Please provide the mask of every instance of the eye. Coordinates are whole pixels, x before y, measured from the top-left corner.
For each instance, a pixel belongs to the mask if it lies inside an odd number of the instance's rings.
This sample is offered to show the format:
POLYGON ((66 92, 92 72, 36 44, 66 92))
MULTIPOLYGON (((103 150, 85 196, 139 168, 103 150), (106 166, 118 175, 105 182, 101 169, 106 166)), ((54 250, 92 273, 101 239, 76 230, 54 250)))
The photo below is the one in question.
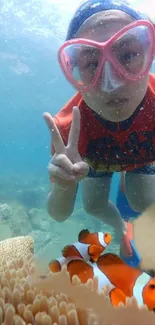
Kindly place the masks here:
POLYGON ((131 63, 134 58, 138 56, 140 56, 136 53, 130 52, 128 53, 127 53, 120 55, 120 62, 121 60, 123 64, 131 63))
POLYGON ((151 284, 150 287, 150 289, 155 289, 155 284, 151 284))
POLYGON ((87 63, 85 67, 83 68, 91 68, 96 69, 98 65, 98 64, 97 60, 96 62, 93 62, 87 63))

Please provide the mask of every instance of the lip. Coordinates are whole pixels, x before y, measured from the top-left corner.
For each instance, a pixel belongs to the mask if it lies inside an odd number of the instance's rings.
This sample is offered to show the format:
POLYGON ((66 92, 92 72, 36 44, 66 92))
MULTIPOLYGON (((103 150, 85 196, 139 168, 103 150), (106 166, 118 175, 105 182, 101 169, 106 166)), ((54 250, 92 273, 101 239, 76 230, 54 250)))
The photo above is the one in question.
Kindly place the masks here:
POLYGON ((110 106, 114 106, 112 105, 116 106, 125 104, 129 99, 123 98, 115 98, 115 99, 107 101, 106 104, 106 105, 110 106))

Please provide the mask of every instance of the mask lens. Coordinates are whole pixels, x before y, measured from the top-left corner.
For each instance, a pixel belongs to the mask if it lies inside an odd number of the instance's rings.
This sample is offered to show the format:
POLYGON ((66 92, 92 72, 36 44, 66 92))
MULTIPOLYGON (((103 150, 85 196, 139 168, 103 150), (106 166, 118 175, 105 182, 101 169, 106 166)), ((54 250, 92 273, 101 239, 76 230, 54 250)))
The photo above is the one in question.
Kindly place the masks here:
POLYGON ((94 78, 101 58, 101 54, 99 49, 88 45, 78 44, 73 44, 65 47, 63 50, 62 56, 63 60, 63 65, 68 74, 70 79, 72 79, 74 83, 78 86, 84 87, 88 87, 93 81, 94 78))
POLYGON ((152 34, 147 26, 142 25, 132 28, 119 37, 113 44, 111 49, 114 60, 119 64, 120 68, 124 73, 126 77, 134 76, 138 76, 144 73, 147 69, 150 63, 152 57, 153 43, 153 39, 152 34))
POLYGON ((101 43, 96 48, 96 44, 89 45, 87 40, 84 42, 79 40, 77 43, 68 43, 61 51, 61 55, 60 59, 62 67, 68 80, 79 90, 90 87, 97 82, 97 76, 101 77, 99 69, 102 68, 100 64, 104 55, 103 67, 106 61, 112 64, 114 70, 121 78, 134 80, 143 77, 149 70, 153 61, 154 49, 154 42, 155 34, 149 24, 148 25, 143 24, 132 27, 124 33, 121 33, 119 37, 114 36, 113 41, 105 43, 101 43))

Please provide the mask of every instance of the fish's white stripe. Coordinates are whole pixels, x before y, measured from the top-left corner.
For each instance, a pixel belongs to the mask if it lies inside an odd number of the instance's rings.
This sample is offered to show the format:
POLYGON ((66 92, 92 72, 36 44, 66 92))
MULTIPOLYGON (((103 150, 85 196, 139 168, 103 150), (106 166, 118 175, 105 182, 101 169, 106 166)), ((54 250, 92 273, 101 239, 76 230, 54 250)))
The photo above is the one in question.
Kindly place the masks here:
POLYGON ((77 242, 72 245, 75 246, 77 250, 78 250, 80 254, 86 262, 89 258, 88 249, 88 247, 91 245, 82 243, 79 242, 77 242))
MULTIPOLYGON (((86 264, 92 266, 94 277, 97 277, 98 281, 98 290, 100 291, 107 286, 108 286, 108 292, 109 294, 114 287, 115 289, 115 286, 111 283, 109 279, 98 267, 96 263, 93 263, 89 262, 86 264)), ((69 257, 67 258, 61 257, 56 260, 60 263, 61 267, 64 265, 66 265, 67 266, 69 262, 78 260, 82 261, 83 260, 79 257, 69 257)))
POLYGON ((66 265, 67 266, 69 262, 76 260, 83 260, 79 257, 70 257, 64 258, 66 257, 62 257, 55 259, 60 263, 61 267, 64 265, 66 265))
POLYGON ((147 274, 143 272, 137 279, 133 288, 133 295, 136 299, 138 304, 140 305, 138 306, 142 306, 144 304, 143 299, 143 290, 144 288, 147 284, 151 277, 147 274))
POLYGON ((98 232, 98 238, 99 242, 103 247, 107 247, 107 245, 104 240, 104 236, 103 238, 104 234, 102 232, 98 232))
POLYGON ((114 287, 114 286, 110 281, 106 275, 101 271, 100 270, 97 265, 96 263, 90 263, 89 261, 89 265, 91 265, 93 269, 94 277, 97 277, 98 279, 98 290, 101 291, 104 287, 108 286, 109 288, 109 294, 110 292, 114 287))

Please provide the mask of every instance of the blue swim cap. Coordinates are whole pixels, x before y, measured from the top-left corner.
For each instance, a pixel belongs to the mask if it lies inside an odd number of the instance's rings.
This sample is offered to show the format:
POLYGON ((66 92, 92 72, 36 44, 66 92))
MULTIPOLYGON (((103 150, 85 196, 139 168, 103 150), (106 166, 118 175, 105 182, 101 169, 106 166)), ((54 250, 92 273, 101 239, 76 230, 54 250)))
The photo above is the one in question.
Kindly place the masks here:
POLYGON ((67 35, 66 40, 70 40, 74 37, 76 33, 84 22, 86 20, 94 14, 106 10, 120 10, 128 14, 137 20, 148 20, 148 16, 144 13, 134 8, 130 2, 125 0, 85 0, 80 4, 75 13, 69 25, 68 31, 67 35))

